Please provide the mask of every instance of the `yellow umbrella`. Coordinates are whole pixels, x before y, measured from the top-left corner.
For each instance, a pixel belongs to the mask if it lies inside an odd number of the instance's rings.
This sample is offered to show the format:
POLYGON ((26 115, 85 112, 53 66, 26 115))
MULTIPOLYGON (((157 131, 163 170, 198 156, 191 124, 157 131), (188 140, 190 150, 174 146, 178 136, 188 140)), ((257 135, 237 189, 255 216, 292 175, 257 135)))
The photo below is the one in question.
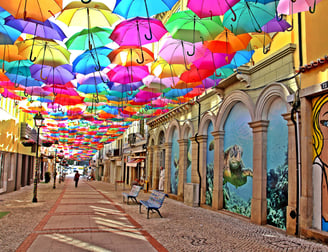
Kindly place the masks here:
POLYGON ((32 39, 28 39, 17 43, 18 51, 20 55, 27 58, 29 57, 31 61, 35 64, 49 65, 55 67, 60 65, 69 64, 70 62, 70 52, 65 48, 60 45, 55 41, 51 39, 47 39, 38 37, 32 39))
POLYGON ((166 61, 164 59, 160 59, 158 60, 152 64, 151 69, 151 74, 152 74, 160 78, 174 77, 179 76, 185 71, 185 65, 181 64, 170 64, 166 61))
POLYGON ((250 49, 251 50, 261 48, 263 48, 263 52, 266 53, 268 52, 268 50, 264 48, 272 42, 272 39, 268 33, 262 32, 260 33, 250 33, 251 37, 252 37, 248 45, 248 46, 250 49))
POLYGON ((80 1, 75 1, 70 3, 64 8, 62 12, 56 19, 70 26, 76 26, 88 28, 97 27, 95 26, 102 27, 110 27, 116 22, 120 20, 120 17, 115 14, 113 14, 111 10, 104 4, 100 2, 96 2, 92 1, 88 3, 84 3, 80 1))

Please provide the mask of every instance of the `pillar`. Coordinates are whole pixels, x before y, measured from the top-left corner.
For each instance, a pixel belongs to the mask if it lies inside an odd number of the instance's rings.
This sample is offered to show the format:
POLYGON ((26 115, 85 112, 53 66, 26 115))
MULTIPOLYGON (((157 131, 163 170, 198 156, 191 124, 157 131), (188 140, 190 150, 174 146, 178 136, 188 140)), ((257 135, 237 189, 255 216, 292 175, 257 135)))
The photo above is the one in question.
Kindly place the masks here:
POLYGON ((267 132, 269 121, 265 120, 261 120, 259 121, 248 123, 253 130, 253 193, 251 205, 251 221, 256 224, 261 225, 266 224, 267 220, 267 200, 266 196, 267 180, 267 132))
POLYGON ((164 188, 164 192, 169 193, 171 192, 170 186, 171 176, 171 159, 172 147, 172 143, 166 143, 164 144, 165 148, 165 173, 164 188))
POLYGON ((224 157, 224 131, 216 131, 211 133, 214 137, 215 146, 214 149, 214 176, 213 187, 212 208, 215 209, 222 209, 223 207, 224 202, 223 191, 223 179, 224 157))
POLYGON ((160 156, 160 152, 161 150, 159 146, 154 146, 153 148, 154 152, 153 169, 152 174, 153 172, 152 183, 152 189, 158 189, 159 177, 159 170, 160 156))
POLYGON ((199 166, 200 171, 201 175, 201 181, 202 179, 201 186, 200 203, 203 204, 205 204, 206 197, 205 192, 206 194, 206 165, 207 147, 207 142, 208 136, 206 135, 202 135, 204 136, 198 136, 197 139, 198 140, 200 145, 199 166))
POLYGON ((178 193, 178 200, 179 200, 183 201, 184 195, 184 186, 186 179, 187 160, 188 156, 187 149, 188 144, 188 140, 186 139, 180 139, 179 141, 178 139, 179 147, 179 174, 178 193))

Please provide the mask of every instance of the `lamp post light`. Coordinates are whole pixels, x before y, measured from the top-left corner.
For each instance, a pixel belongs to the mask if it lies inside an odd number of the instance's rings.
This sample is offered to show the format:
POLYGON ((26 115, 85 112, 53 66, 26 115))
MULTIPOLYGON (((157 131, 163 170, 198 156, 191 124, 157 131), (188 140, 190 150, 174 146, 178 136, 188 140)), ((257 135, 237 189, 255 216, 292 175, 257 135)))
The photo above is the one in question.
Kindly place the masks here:
POLYGON ((59 144, 58 140, 55 140, 54 144, 55 146, 55 151, 54 166, 54 176, 53 174, 54 178, 53 189, 56 189, 56 181, 57 171, 56 167, 57 165, 56 161, 57 157, 57 145, 59 144))
POLYGON ((36 151, 36 161, 35 172, 34 183, 33 198, 32 202, 34 203, 38 202, 37 197, 37 188, 39 172, 39 159, 38 155, 39 143, 39 139, 40 127, 42 126, 44 119, 40 112, 34 116, 34 121, 35 125, 37 128, 37 134, 36 151))

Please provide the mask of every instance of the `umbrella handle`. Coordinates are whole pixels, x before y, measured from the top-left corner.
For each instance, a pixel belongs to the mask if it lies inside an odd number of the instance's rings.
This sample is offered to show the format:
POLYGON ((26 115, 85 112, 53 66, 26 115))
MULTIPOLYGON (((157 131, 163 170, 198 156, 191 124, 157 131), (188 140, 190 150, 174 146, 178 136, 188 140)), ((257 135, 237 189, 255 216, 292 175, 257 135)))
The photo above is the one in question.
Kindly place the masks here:
MULTIPOLYGON (((140 62, 139 59, 136 59, 136 61, 139 65, 140 64, 144 63, 144 56, 142 47, 140 47, 141 51, 141 56, 142 58, 140 62)), ((145 34, 145 36, 146 36, 146 35, 145 34)))
POLYGON ((144 35, 146 40, 152 40, 153 37, 151 27, 149 18, 148 18, 149 32, 150 33, 149 38, 146 34, 144 35))
POLYGON ((53 83, 53 92, 54 96, 57 96, 57 93, 55 92, 55 88, 53 83))
POLYGON ((30 95, 26 92, 26 87, 24 90, 24 96, 27 97, 30 95))
POLYGON ((265 48, 264 44, 263 47, 263 54, 267 54, 270 50, 270 48, 265 48))
POLYGON ((188 52, 190 51, 187 51, 187 55, 189 56, 193 56, 195 53, 195 44, 193 44, 193 52, 191 53, 188 52))
POLYGON ((187 70, 189 70, 192 69, 187 66, 186 57, 184 51, 185 53, 184 44, 182 40, 181 41, 183 51, 184 61, 186 71, 187 70))
POLYGON ((234 22, 235 22, 237 17, 236 18, 236 13, 235 12, 232 8, 232 7, 227 0, 225 0, 226 3, 231 11, 233 15, 234 16, 230 19, 234 22))
POLYGON ((84 4, 87 4, 91 2, 91 0, 87 0, 87 1, 82 0, 80 1, 84 4))
POLYGON ((49 14, 50 13, 54 18, 55 16, 51 10, 48 10, 49 14))
POLYGON ((32 58, 34 45, 35 40, 33 37, 32 49, 31 47, 30 57, 30 61, 34 62, 36 59, 36 57, 32 58))
POLYGON ((42 66, 40 73, 40 78, 45 81, 49 78, 47 77, 43 78, 42 74, 43 72, 43 68, 42 66))
POLYGON ((277 21, 280 22, 283 18, 283 14, 278 15, 277 11, 276 10, 276 15, 275 16, 277 21))
POLYGON ((316 5, 316 0, 314 0, 313 10, 311 5, 310 7, 309 5, 309 11, 311 14, 315 13, 316 5))
POLYGON ((58 106, 58 111, 61 112, 63 111, 61 106, 58 106))
POLYGON ((219 75, 216 73, 216 70, 214 73, 216 77, 221 77, 222 75, 221 71, 219 75))

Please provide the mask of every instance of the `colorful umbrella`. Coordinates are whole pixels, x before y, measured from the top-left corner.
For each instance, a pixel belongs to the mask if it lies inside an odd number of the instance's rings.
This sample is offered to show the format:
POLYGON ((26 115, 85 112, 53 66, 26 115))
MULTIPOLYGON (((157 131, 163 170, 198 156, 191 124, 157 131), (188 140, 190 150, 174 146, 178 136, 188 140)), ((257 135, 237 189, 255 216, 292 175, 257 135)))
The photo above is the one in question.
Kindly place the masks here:
POLYGON ((207 17, 218 16, 222 15, 233 6, 238 2, 241 0, 193 0, 189 0, 187 6, 188 8, 194 12, 201 18, 207 17))
POLYGON ((235 54, 235 53, 230 54, 222 53, 213 53, 212 51, 208 50, 207 50, 204 55, 204 56, 194 61, 193 64, 199 69, 203 69, 214 70, 223 66, 227 64, 231 61, 235 54))
POLYGON ((115 67, 107 73, 107 75, 110 81, 119 83, 124 84, 136 82, 140 81, 149 74, 149 71, 147 66, 134 66, 130 67, 128 66, 126 67, 118 65, 115 67))
POLYGON ((38 80, 42 81, 47 84, 64 84, 74 79, 74 76, 72 72, 72 66, 68 64, 62 65, 56 67, 45 65, 44 65, 35 64, 30 66, 31 73, 32 77, 38 80))
POLYGON ((307 0, 289 1, 281 0, 278 5, 277 8, 277 12, 282 14, 291 15, 295 13, 303 12, 306 11, 310 11, 308 12, 313 13, 315 12, 316 4, 320 3, 322 1, 320 0, 307 0))
POLYGON ((105 47, 98 47, 100 48, 95 48, 91 50, 88 50, 84 52, 74 59, 73 64, 73 71, 77 73, 86 74, 88 74, 97 71, 101 71, 111 63, 107 56, 109 54, 112 52, 112 49, 105 47))
POLYGON ((268 33, 275 32, 283 32, 290 28, 292 26, 286 21, 287 20, 274 18, 267 23, 261 27, 263 31, 264 32, 268 33))
POLYGON ((5 19, 6 24, 18 30, 23 33, 31 34, 35 36, 51 39, 54 39, 62 41, 66 38, 66 35, 58 25, 48 20, 47 20, 43 22, 40 21, 27 18, 28 19, 16 19, 12 16, 10 16, 5 19))
POLYGON ((5 20, 0 17, 0 44, 13 44, 21 34, 21 32, 14 28, 6 24, 5 25, 5 20))
POLYGON ((120 65, 125 66, 132 66, 145 65, 154 61, 154 53, 148 49, 144 47, 134 46, 122 46, 112 51, 108 56, 109 60, 110 59, 111 63, 120 65))
POLYGON ((74 1, 65 6, 65 7, 57 18, 57 20, 61 21, 69 26, 78 26, 87 28, 98 27, 111 27, 115 23, 121 19, 117 15, 112 13, 112 12, 104 3, 91 1, 87 3, 82 2, 78 1, 74 1))
POLYGON ((229 10, 225 13, 223 21, 223 25, 231 30, 235 34, 240 34, 252 32, 262 32, 261 27, 269 21, 275 17, 276 9, 275 3, 271 2, 264 5, 264 4, 254 2, 240 1, 232 7, 237 16, 237 21, 232 21, 231 19, 233 14, 231 10, 229 10))
POLYGON ((29 18, 40 21, 44 22, 52 16, 62 10, 62 0, 12 0, 8 1, 2 1, 1 6, 10 13, 17 19, 25 19, 29 18))

